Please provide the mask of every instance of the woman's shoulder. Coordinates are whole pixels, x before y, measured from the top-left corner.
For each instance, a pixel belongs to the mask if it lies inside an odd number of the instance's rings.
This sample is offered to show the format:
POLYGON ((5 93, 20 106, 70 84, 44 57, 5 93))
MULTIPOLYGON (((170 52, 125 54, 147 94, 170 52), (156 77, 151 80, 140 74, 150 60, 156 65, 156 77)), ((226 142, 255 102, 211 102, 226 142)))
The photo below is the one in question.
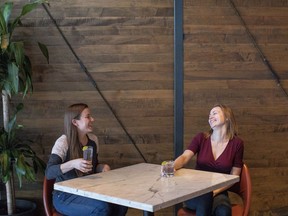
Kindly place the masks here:
POLYGON ((207 141, 209 137, 206 137, 208 136, 204 133, 206 132, 199 132, 193 137, 192 142, 193 143, 201 144, 207 141))
POLYGON ((66 135, 62 134, 64 135, 62 135, 56 140, 51 153, 54 154, 55 154, 61 157, 62 161, 64 161, 65 160, 69 145, 68 147, 68 144, 66 135))
POLYGON ((243 144, 243 140, 239 137, 238 136, 234 136, 232 140, 237 143, 242 144, 243 144))
POLYGON ((237 149, 240 148, 244 148, 244 142, 240 137, 236 136, 234 136, 232 140, 231 140, 233 144, 233 147, 234 145, 237 149))
POLYGON ((89 133, 87 134, 89 139, 95 142, 95 143, 97 147, 97 152, 99 152, 99 147, 98 138, 95 134, 91 133, 89 133))
POLYGON ((65 134, 63 134, 59 137, 58 137, 55 143, 60 142, 66 142, 67 144, 67 138, 65 134))
POLYGON ((98 137, 96 135, 92 133, 88 133, 87 136, 88 134, 89 139, 94 140, 92 141, 96 142, 97 145, 98 143, 98 137))
POLYGON ((194 138, 202 140, 203 139, 207 139, 208 138, 206 134, 204 133, 206 132, 198 132, 195 136, 194 138))

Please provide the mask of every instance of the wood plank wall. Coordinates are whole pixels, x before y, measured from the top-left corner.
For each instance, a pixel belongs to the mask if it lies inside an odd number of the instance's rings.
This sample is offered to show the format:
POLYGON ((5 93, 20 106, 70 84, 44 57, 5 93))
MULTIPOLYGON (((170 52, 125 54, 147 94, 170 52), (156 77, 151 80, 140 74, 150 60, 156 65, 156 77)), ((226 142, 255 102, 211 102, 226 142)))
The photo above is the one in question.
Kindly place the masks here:
MULTIPOLYGON (((253 187, 252 205, 250 215, 287 215, 288 197, 288 117, 287 113, 288 99, 274 81, 272 74, 265 65, 228 0, 184 0, 184 70, 185 148, 196 133, 208 129, 207 116, 212 105, 219 102, 232 106, 240 127, 240 136, 245 140, 245 153, 244 158, 251 171, 253 187)), ((50 0, 49 10, 73 49, 96 82, 99 88, 149 163, 157 163, 173 157, 173 5, 173 0, 117 0, 64 0, 60 1, 50 0)), ((100 158, 115 168, 144 161, 141 157, 93 85, 89 80, 44 9, 40 7, 26 18, 15 36, 27 40, 27 49, 34 66, 34 93, 24 101, 25 108, 19 117, 19 122, 25 125, 24 134, 35 141, 34 147, 42 158, 47 161, 52 147, 57 137, 62 134, 63 116, 64 109, 69 105, 76 102, 85 102, 91 107, 95 120, 95 132, 100 138, 100 158), (48 45, 51 60, 48 66, 36 45, 36 40, 48 45)), ((233 0, 235 4, 259 46, 281 79, 281 83, 288 92, 288 1, 278 0, 233 0)), ((36 183, 24 185, 23 189, 17 192, 18 196, 36 198, 41 208, 42 182, 43 175, 40 174, 36 183)), ((161 211, 155 215, 172 215, 172 209, 161 211)), ((141 212, 129 210, 129 215, 141 215, 141 212)), ((17 11, 24 0, 16 0, 17 11)), ((18 102, 20 97, 12 101, 18 102)))
MULTIPOLYGON (((185 139, 187 144, 191 138, 191 134, 195 134, 200 130, 207 128, 206 120, 209 106, 215 102, 221 102, 229 105, 234 109, 240 128, 240 135, 245 141, 245 154, 244 158, 251 171, 253 186, 253 191, 251 215, 274 215, 286 206, 286 216, 288 211, 287 169, 288 161, 287 111, 288 99, 276 84, 270 71, 265 65, 240 21, 228 1, 207 1, 185 1, 184 16, 185 48, 185 139)), ((288 8, 287 1, 239 1, 234 2, 257 43, 281 79, 284 87, 288 92, 288 67, 287 63, 288 31, 288 8)))

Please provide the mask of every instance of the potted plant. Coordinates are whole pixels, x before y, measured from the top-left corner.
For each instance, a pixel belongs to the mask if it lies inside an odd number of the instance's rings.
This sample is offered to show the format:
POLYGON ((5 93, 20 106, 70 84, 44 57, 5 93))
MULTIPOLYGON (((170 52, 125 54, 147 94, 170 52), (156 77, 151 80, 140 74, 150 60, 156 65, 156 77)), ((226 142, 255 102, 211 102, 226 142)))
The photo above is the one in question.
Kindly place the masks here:
MULTIPOLYGON (((10 199, 11 205, 11 211, 8 215, 16 213, 12 206, 15 201, 13 188, 14 188, 13 182, 14 174, 16 174, 18 178, 20 187, 22 186, 22 181, 23 177, 29 181, 35 181, 35 173, 37 173, 38 169, 44 171, 46 165, 36 154, 33 150, 30 145, 32 141, 27 139, 23 139, 19 137, 17 132, 23 127, 16 124, 16 113, 23 108, 23 104, 21 103, 16 107, 16 112, 13 117, 8 123, 7 128, 1 127, 0 130, 0 170, 1 180, 6 183, 7 200, 7 206, 10 199), (8 183, 10 187, 7 187, 8 183), (8 199, 9 195, 11 197, 8 199)), ((0 212, 0 215, 4 214, 0 212)), ((27 208, 28 212, 30 210, 27 208)), ((6 214, 6 211, 3 213, 6 214)))
MULTIPOLYGON (((45 163, 38 158, 35 153, 26 142, 18 138, 16 132, 19 127, 16 124, 16 114, 10 120, 9 109, 9 101, 13 95, 20 93, 23 94, 23 99, 28 92, 33 90, 32 79, 32 69, 29 57, 25 54, 24 41, 13 41, 13 31, 17 26, 22 25, 21 18, 33 10, 39 5, 48 2, 45 0, 35 0, 37 1, 25 4, 22 8, 21 14, 11 21, 10 17, 13 7, 13 2, 7 2, 0 6, 0 89, 2 93, 3 121, 3 128, 1 128, 0 140, 0 171, 1 179, 5 184, 6 188, 7 210, 8 215, 13 214, 15 210, 14 183, 14 177, 13 173, 15 172, 18 178, 20 186, 22 185, 22 177, 24 177, 28 180, 34 180, 35 172, 37 172, 37 168, 44 168, 45 163), (28 164, 32 160, 33 165, 28 164)), ((44 44, 38 43, 41 51, 49 64, 49 57, 47 48, 44 44)), ((16 108, 16 113, 21 109, 23 105, 21 104, 16 108)))

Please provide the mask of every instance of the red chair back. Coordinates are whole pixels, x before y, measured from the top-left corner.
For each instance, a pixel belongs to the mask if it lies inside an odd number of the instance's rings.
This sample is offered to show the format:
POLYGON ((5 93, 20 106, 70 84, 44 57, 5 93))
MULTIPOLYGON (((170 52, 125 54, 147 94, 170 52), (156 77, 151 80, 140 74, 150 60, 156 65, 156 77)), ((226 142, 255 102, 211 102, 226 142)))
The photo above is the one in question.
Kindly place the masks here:
POLYGON ((237 215, 248 216, 251 204, 252 188, 252 184, 249 170, 246 164, 244 164, 242 169, 241 171, 240 182, 237 183, 230 188, 229 191, 233 192, 239 195, 241 198, 243 202, 243 206, 239 204, 233 204, 232 207, 232 215, 237 215))
MULTIPOLYGON (((232 186, 229 190, 230 191, 235 193, 239 195, 243 201, 243 205, 239 204, 232 204, 232 216, 248 216, 251 203, 252 186, 250 174, 248 168, 246 164, 244 164, 242 170, 241 169, 240 181, 232 186)), ((180 208, 177 213, 177 216, 196 216, 196 212, 195 211, 184 208, 180 208)))
POLYGON ((44 208, 46 216, 62 216, 61 214, 56 211, 53 205, 52 198, 52 193, 54 189, 54 187, 55 179, 51 179, 49 180, 44 177, 43 186, 43 200, 44 208))

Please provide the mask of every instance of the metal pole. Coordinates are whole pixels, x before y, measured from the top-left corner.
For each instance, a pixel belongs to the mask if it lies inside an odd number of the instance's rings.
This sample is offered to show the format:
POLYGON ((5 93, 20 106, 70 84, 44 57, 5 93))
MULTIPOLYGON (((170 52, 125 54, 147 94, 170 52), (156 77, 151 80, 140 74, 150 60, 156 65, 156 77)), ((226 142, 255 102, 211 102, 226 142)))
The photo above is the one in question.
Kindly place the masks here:
MULTIPOLYGON (((175 158, 182 154, 183 150, 183 130, 184 126, 183 97, 183 43, 183 0, 174 0, 174 158, 175 158)), ((177 215, 177 212, 181 204, 176 204, 174 207, 174 215, 177 215)))
POLYGON ((174 158, 178 157, 183 151, 183 130, 184 126, 183 121, 184 117, 183 106, 183 0, 174 0, 174 158))

